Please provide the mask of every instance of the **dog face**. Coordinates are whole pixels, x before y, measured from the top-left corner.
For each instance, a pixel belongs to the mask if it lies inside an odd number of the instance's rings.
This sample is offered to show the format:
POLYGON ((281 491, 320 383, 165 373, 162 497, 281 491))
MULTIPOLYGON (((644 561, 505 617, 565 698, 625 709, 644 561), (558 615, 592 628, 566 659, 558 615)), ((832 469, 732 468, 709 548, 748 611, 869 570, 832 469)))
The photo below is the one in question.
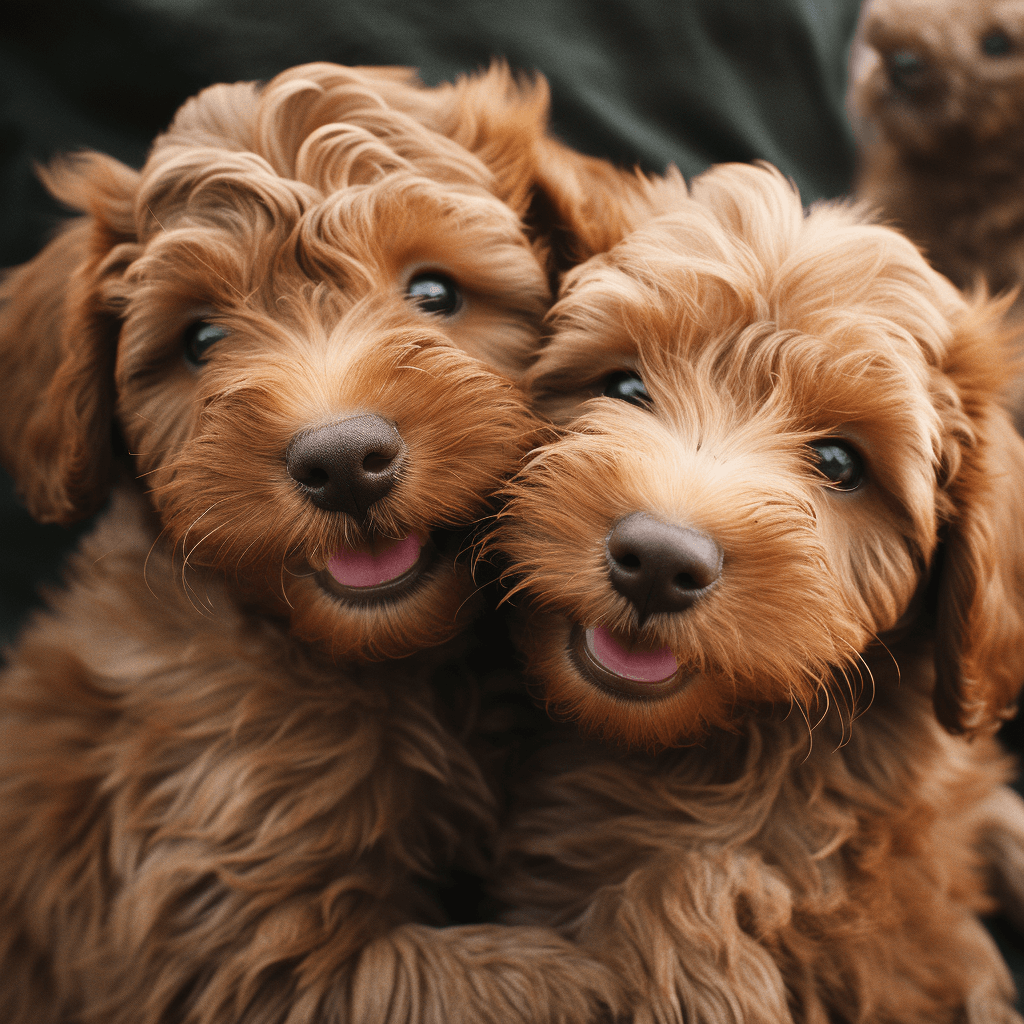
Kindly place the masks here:
MULTIPOLYGON (((549 301, 546 275, 498 178, 473 154, 381 101, 372 76, 324 65, 288 73, 261 90, 249 85, 215 87, 186 104, 139 174, 95 153, 67 162, 46 176, 54 194, 86 214, 4 284, 0 364, 17 397, 3 419, 3 452, 32 511, 43 520, 69 521, 101 504, 111 480, 113 417, 159 518, 162 535, 179 552, 186 587, 191 566, 212 569, 258 607, 290 617, 294 632, 346 656, 393 657, 444 641, 460 627, 475 589, 459 536, 488 512, 490 496, 519 463, 532 421, 517 385, 549 301)), ((380 71, 389 89, 417 90, 380 71)))
POLYGON ((864 46, 854 66, 852 103, 855 117, 868 117, 893 144, 913 157, 939 159, 956 164, 983 153, 1007 162, 1009 171, 1024 148, 1024 3, 1019 0, 872 0, 865 12, 862 33, 864 46))
POLYGON ((797 194, 769 169, 735 165, 711 170, 680 195, 675 213, 661 216, 571 273, 551 314, 551 338, 528 379, 538 408, 561 429, 558 439, 536 451, 514 483, 494 541, 510 560, 514 600, 522 606, 521 645, 552 706, 606 736, 652 745, 691 741, 709 727, 730 727, 753 706, 797 703, 806 712, 824 690, 850 703, 861 655, 879 636, 907 623, 942 539, 942 574, 935 584, 937 705, 946 725, 957 730, 986 729, 1013 698, 1024 672, 1021 526, 1014 513, 1024 478, 1023 448, 996 402, 1005 350, 990 323, 999 309, 969 307, 904 238, 889 229, 865 224, 846 207, 818 208, 805 218, 797 194))

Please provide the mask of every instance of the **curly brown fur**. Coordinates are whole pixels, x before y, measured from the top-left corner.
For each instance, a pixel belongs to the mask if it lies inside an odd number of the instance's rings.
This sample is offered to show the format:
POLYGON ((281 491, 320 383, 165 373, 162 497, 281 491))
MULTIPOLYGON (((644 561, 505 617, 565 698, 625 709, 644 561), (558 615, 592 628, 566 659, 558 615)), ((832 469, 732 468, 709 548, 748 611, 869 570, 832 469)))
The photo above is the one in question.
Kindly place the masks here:
POLYGON ((37 518, 65 523, 97 509, 120 477, 114 501, 74 561, 69 585, 28 628, 0 678, 0 1010, 9 1024, 224 1024, 590 1020, 618 997, 611 974, 550 930, 487 925, 448 927, 435 890, 453 870, 480 871, 496 808, 475 734, 478 680, 452 654, 358 665, 440 646, 465 626, 480 598, 456 534, 473 528, 528 444, 533 422, 518 383, 549 300, 547 249, 521 222, 539 186, 529 166, 545 135, 543 89, 514 84, 502 67, 437 92, 416 87, 406 71, 316 65, 290 70, 265 86, 215 86, 184 106, 139 173, 95 153, 72 158, 45 172, 53 193, 84 214, 2 285, 0 372, 10 397, 0 421, 0 451, 37 518), (329 478, 338 495, 290 457, 302 437, 360 417, 384 433, 363 452, 360 432, 344 435, 359 457, 329 478), (396 540, 419 551, 416 563, 380 584, 335 579, 332 558, 394 565, 381 551, 396 540), (462 303, 431 314, 408 291, 424 270, 456 283, 462 303), (452 102, 465 118, 475 103, 488 108, 468 149, 429 126, 452 102), (352 505, 356 482, 402 458, 386 489, 352 505))
POLYGON ((550 707, 607 743, 572 738, 570 726, 527 776, 497 875, 510 922, 554 926, 633 983, 634 1019, 641 1022, 1017 1021, 1009 975, 976 913, 989 906, 981 857, 1021 809, 1004 787, 1009 768, 988 735, 1011 709, 1024 675, 1024 447, 997 401, 1008 349, 998 324, 1006 303, 969 303, 901 236, 838 204, 804 211, 794 190, 771 169, 734 165, 714 169, 677 194, 677 207, 570 273, 551 317, 551 336, 528 379, 538 408, 554 421, 560 436, 534 454, 513 484, 494 541, 511 562, 520 646, 550 707), (836 445, 863 465, 861 477, 840 474, 836 445), (622 541, 638 514, 644 527, 622 541))

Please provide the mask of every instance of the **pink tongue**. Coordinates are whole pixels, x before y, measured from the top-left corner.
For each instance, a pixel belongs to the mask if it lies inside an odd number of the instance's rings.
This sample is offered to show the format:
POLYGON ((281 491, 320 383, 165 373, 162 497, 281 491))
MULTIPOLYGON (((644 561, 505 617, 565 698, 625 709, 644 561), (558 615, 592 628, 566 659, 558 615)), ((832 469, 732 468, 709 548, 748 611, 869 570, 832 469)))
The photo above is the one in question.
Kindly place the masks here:
POLYGON ((611 672, 634 681, 655 683, 667 679, 675 673, 678 667, 677 659, 668 647, 655 651, 628 651, 619 644, 608 630, 602 627, 596 627, 588 631, 588 639, 591 650, 598 661, 611 672))
POLYGON ((374 552, 358 551, 342 548, 333 554, 328 562, 328 568, 333 577, 343 585, 351 587, 370 587, 393 580, 411 568, 418 559, 421 548, 420 541, 413 533, 404 538, 374 552))

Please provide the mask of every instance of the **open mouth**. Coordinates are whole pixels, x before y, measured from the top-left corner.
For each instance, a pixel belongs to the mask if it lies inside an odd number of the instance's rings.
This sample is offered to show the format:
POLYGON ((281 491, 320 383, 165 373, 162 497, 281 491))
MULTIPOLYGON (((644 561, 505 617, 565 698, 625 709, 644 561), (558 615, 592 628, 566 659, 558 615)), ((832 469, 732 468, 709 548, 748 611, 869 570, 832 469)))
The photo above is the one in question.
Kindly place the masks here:
POLYGON ((317 574, 318 583, 331 593, 351 603, 370 604, 397 600, 406 596, 424 580, 437 555, 437 548, 432 539, 423 540, 415 534, 411 533, 400 539, 375 540, 363 548, 341 547, 328 558, 327 568, 317 574))
POLYGON ((602 627, 585 628, 578 625, 572 629, 569 649, 576 667, 587 680, 617 696, 653 698, 665 696, 681 688, 688 680, 688 676, 680 670, 680 664, 673 652, 667 647, 655 648, 630 642, 602 627))

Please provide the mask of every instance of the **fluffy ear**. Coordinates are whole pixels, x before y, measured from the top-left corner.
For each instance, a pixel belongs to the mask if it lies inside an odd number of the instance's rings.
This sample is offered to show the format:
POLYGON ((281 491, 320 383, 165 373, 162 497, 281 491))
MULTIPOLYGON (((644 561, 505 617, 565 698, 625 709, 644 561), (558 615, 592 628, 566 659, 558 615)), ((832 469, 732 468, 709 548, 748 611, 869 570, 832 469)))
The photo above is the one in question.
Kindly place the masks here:
POLYGON ((86 214, 68 223, 35 259, 9 272, 0 286, 0 377, 5 387, 5 408, 0 419, 0 454, 30 512, 42 522, 68 523, 92 513, 105 501, 113 470, 112 422, 114 361, 118 323, 110 283, 120 278, 137 249, 132 236, 131 199, 138 176, 118 162, 98 154, 85 154, 41 172, 45 183, 57 198, 86 214))
POLYGON ((495 177, 495 193, 522 217, 531 233, 548 252, 553 277, 596 254, 607 251, 633 229, 686 196, 686 185, 673 167, 664 178, 648 178, 638 171, 624 170, 607 161, 576 152, 551 136, 549 128, 550 94, 543 75, 515 77, 503 62, 495 62, 487 71, 431 89, 388 91, 388 100, 401 108, 404 104, 432 128, 446 135, 478 157, 495 177))
POLYGON ((460 78, 452 85, 443 84, 429 89, 420 89, 414 100, 432 106, 432 115, 428 116, 423 108, 414 112, 431 128, 450 138, 477 157, 493 175, 493 192, 522 217, 527 213, 535 184, 538 150, 547 133, 550 101, 547 83, 543 76, 515 76, 503 62, 495 61, 486 71, 460 78))
POLYGON ((952 468, 946 491, 952 505, 934 580, 936 637, 935 648, 936 680, 934 699, 938 719, 950 732, 973 734, 989 732, 1015 713, 1018 694, 1024 681, 1024 440, 1014 429, 1006 412, 993 400, 993 393, 1007 382, 1011 368, 1004 356, 1005 341, 984 322, 985 316, 977 307, 953 346, 946 373, 959 393, 962 413, 969 421, 958 442, 959 465, 952 468))
POLYGON ((534 234, 547 241, 552 268, 556 276, 597 254, 607 251, 640 225, 688 199, 687 187, 678 169, 671 167, 664 177, 648 177, 638 170, 624 170, 604 160, 578 153, 549 137, 539 143, 535 160, 534 189, 530 208, 524 217, 534 234))

